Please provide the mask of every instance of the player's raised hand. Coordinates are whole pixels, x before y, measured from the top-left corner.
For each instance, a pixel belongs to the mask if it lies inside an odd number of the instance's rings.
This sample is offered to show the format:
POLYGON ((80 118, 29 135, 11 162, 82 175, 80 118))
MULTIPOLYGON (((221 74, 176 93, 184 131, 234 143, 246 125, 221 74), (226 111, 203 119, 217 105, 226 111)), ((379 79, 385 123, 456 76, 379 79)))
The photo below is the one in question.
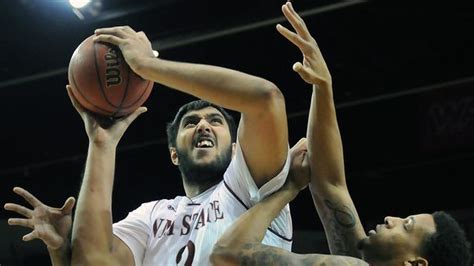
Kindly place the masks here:
POLYGON ((319 87, 331 85, 332 81, 331 76, 326 64, 315 39, 310 34, 303 19, 299 16, 293 8, 291 2, 288 2, 281 7, 284 15, 292 26, 295 31, 294 33, 278 23, 277 27, 276 27, 279 33, 299 48, 303 55, 303 62, 296 62, 293 66, 293 70, 298 73, 305 82, 319 87))
POLYGON ((147 107, 140 107, 130 114, 122 118, 107 118, 99 117, 85 110, 75 98, 69 85, 67 85, 66 89, 72 104, 83 120, 84 122, 86 131, 89 138, 89 141, 98 144, 106 144, 117 145, 126 130, 135 119, 141 114, 147 111, 147 107))
POLYGON ((154 53, 152 48, 151 43, 143 31, 137 32, 128 26, 118 26, 116 27, 105 28, 95 29, 95 35, 94 40, 97 41, 110 43, 115 45, 120 48, 125 59, 128 64, 132 69, 136 73, 140 75, 138 67, 139 63, 143 61, 144 58, 155 58, 157 53, 154 53))
POLYGON ((68 237, 72 224, 72 219, 71 214, 76 200, 72 197, 69 197, 61 208, 54 208, 46 205, 40 201, 34 196, 23 188, 16 187, 12 190, 22 197, 31 205, 31 209, 21 205, 13 203, 6 203, 3 209, 15 212, 25 217, 26 218, 12 218, 8 219, 8 224, 13 225, 26 227, 31 229, 33 231, 22 237, 24 241, 30 241, 34 239, 41 239, 50 250, 57 250, 69 247, 68 246, 68 237))

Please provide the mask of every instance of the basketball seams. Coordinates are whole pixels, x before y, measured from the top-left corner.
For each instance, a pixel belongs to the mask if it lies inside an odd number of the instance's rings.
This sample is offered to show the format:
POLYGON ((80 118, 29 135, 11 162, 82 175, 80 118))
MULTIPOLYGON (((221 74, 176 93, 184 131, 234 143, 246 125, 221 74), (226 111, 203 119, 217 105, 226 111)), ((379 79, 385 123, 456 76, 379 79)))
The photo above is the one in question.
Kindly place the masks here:
POLYGON ((143 97, 147 92, 149 90, 148 86, 149 87, 151 81, 147 80, 149 81, 146 83, 144 87, 146 87, 141 91, 143 91, 141 95, 132 103, 127 105, 128 106, 122 106, 123 109, 126 109, 132 107, 137 103, 140 102, 143 97))
POLYGON ((147 85, 140 97, 132 104, 128 105, 128 106, 123 108, 122 110, 125 110, 132 107, 137 108, 140 106, 133 106, 137 103, 141 101, 145 102, 143 100, 143 99, 148 93, 148 96, 151 92, 152 87, 149 87, 149 86, 151 82, 152 81, 148 81, 147 85))
POLYGON ((89 101, 81 91, 75 80, 74 73, 74 71, 73 70, 71 74, 72 80, 73 89, 74 87, 76 92, 77 91, 86 102, 95 108, 99 110, 107 113, 107 115, 109 115, 113 113, 113 111, 109 111, 100 107, 89 101))

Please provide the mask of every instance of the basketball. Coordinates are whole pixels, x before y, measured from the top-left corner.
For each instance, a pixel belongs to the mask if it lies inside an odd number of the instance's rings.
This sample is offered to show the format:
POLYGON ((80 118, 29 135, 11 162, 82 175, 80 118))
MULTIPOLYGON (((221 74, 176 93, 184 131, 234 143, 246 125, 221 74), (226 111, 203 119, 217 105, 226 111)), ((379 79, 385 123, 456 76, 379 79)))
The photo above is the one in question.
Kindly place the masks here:
POLYGON ((68 69, 68 78, 73 94, 82 107, 98 115, 109 117, 121 117, 131 113, 139 107, 146 101, 150 94, 154 83, 143 79, 132 71, 124 59, 119 48, 110 44, 94 42, 92 35, 81 43, 76 49, 71 57, 68 69))

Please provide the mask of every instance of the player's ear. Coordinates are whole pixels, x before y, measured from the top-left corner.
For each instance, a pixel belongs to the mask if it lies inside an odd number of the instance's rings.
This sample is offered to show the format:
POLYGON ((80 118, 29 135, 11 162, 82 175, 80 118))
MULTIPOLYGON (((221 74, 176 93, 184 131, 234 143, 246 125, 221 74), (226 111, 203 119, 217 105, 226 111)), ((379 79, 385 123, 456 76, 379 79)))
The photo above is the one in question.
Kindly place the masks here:
POLYGON ((404 265, 415 266, 428 266, 428 262, 425 258, 419 257, 417 257, 417 258, 405 261, 404 264, 404 265))
POLYGON ((171 160, 174 165, 178 166, 179 164, 179 159, 177 154, 176 149, 175 147, 169 147, 170 155, 171 160))
POLYGON ((236 150, 236 144, 234 141, 232 144, 232 158, 234 158, 236 150))

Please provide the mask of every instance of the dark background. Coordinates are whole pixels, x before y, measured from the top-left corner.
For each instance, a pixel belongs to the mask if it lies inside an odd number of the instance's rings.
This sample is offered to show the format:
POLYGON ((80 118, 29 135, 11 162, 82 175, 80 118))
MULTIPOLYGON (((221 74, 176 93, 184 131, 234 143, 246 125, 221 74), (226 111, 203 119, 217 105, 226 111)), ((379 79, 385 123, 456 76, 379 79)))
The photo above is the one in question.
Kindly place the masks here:
MULTIPOLYGON (((332 74, 339 122, 344 145, 347 178, 356 206, 367 230, 382 222, 385 215, 403 216, 442 209, 452 214, 463 224, 472 242, 474 238, 474 199, 470 184, 474 174, 474 34, 474 8, 453 5, 433 5, 393 4, 374 2, 295 0, 293 5, 302 15, 321 48, 332 74)), ((0 202, 24 202, 10 190, 16 185, 26 188, 48 204, 59 207, 67 197, 78 193, 87 150, 87 139, 82 122, 70 104, 65 88, 69 58, 77 45, 99 27, 126 25, 146 32, 163 59, 210 64, 232 68, 269 79, 279 86, 285 96, 291 145, 304 136, 311 90, 291 69, 292 63, 301 60, 300 52, 276 32, 275 24, 284 22, 280 9, 284 1, 269 0, 237 1, 204 0, 200 1, 102 0, 102 12, 98 17, 79 20, 65 1, 41 0, 2 0, 0 6, 0 23, 2 27, 0 65, 0 111, 3 115, 0 130, 0 145, 2 152, 0 164, 0 202)), ((134 122, 120 143, 117 160, 113 207, 115 221, 123 218, 140 203, 161 198, 171 198, 184 193, 178 171, 171 163, 166 146, 165 123, 172 119, 179 106, 193 98, 155 83, 152 94, 145 104, 150 110, 134 122)), ((20 239, 28 230, 8 227, 5 220, 13 215, 1 209, 0 214, 0 265, 41 265, 49 263, 45 249, 39 240, 24 244, 20 239)), ((300 252, 328 252, 321 227, 309 194, 306 190, 292 204, 295 233, 294 250, 300 252)))

